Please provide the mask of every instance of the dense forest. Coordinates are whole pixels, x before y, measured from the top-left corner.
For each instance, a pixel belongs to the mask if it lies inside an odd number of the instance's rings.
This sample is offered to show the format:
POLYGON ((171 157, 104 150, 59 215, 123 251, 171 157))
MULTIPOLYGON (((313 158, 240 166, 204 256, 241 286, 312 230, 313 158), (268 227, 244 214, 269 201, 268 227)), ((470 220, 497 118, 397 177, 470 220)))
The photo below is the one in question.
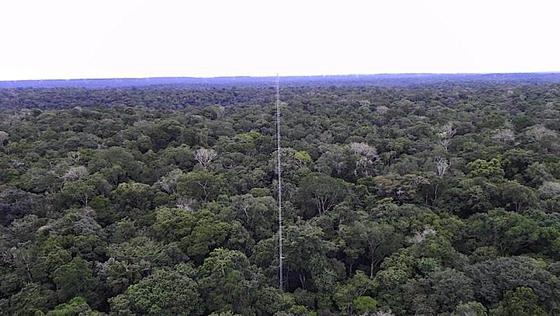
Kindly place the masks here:
POLYGON ((284 291, 278 288, 278 247, 275 107, 273 86, 183 88, 179 87, 0 89, 0 314, 7 315, 445 315, 464 316, 499 315, 560 315, 560 84, 553 82, 443 82, 395 86, 355 85, 293 85, 281 87, 284 236, 284 291))

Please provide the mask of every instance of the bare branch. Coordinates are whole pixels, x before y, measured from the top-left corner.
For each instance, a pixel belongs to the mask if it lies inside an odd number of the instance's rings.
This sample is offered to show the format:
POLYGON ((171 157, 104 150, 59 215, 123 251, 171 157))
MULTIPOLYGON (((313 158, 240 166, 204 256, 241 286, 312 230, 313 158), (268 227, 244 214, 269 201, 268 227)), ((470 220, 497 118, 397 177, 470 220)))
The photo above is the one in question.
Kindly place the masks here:
POLYGON ((446 173, 446 172, 450 165, 447 159, 443 157, 438 156, 435 160, 436 160, 436 172, 439 177, 443 177, 446 173))
POLYGON ((447 151, 452 138, 453 138, 456 133, 456 129, 454 128, 452 123, 448 123, 441 127, 439 134, 438 132, 438 136, 439 140, 441 146, 447 151))
POLYGON ((4 131, 0 131, 0 148, 4 146, 5 142, 8 140, 9 136, 9 134, 8 133, 4 131))
POLYGON ((194 157, 204 169, 207 169, 208 167, 212 161, 214 159, 218 156, 217 155, 216 151, 212 149, 200 148, 194 153, 194 157))

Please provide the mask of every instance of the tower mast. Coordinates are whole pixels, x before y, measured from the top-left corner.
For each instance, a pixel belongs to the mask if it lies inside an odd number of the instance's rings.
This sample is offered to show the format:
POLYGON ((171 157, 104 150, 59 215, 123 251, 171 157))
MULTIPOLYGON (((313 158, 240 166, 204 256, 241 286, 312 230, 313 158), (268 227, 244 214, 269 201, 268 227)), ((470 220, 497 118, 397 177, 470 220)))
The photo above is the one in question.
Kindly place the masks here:
POLYGON ((282 190, 281 167, 281 145, 280 122, 280 104, 279 81, 279 77, 277 73, 276 80, 276 123, 277 145, 277 158, 278 192, 278 246, 279 264, 278 268, 279 278, 279 289, 283 291, 283 244, 282 201, 282 190))

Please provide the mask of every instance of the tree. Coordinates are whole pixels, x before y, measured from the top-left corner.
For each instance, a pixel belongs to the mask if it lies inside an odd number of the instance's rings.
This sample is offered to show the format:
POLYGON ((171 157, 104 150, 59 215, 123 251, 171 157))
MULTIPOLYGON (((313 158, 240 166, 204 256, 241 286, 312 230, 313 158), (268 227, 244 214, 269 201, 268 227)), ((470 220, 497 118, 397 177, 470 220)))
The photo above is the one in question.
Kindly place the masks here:
POLYGON ((478 159, 472 162, 468 163, 467 167, 468 167, 470 171, 469 176, 474 177, 485 177, 491 179, 501 179, 504 175, 504 171, 502 168, 502 162, 498 159, 494 158, 489 161, 478 159))
POLYGON ((202 262, 204 258, 216 248, 221 247, 226 247, 232 249, 247 251, 251 248, 254 243, 249 234, 238 221, 222 221, 215 215, 207 211, 196 212, 196 223, 189 235, 185 236, 180 242, 181 247, 187 255, 198 262, 202 262))
POLYGON ((356 164, 355 160, 356 156, 351 151, 349 146, 332 145, 325 149, 325 151, 316 161, 316 170, 327 175, 348 180, 355 178, 354 171, 356 164))
POLYGON ((545 181, 538 189, 539 199, 544 210, 551 211, 557 209, 559 209, 560 205, 560 182, 545 181))
POLYGON ((84 206, 88 206, 89 201, 95 196, 97 190, 93 184, 88 181, 78 180, 65 183, 61 191, 61 197, 63 201, 70 205, 76 204, 84 206))
MULTIPOLYGON (((304 176, 310 173, 310 169, 312 166, 312 160, 310 155, 305 151, 297 151, 292 148, 282 148, 280 158, 283 183, 284 195, 288 196, 286 188, 293 183, 297 183, 304 176)), ((276 177, 277 167, 277 152, 272 153, 273 157, 268 160, 267 170, 274 170, 274 174, 276 177)))
POLYGON ((122 211, 128 215, 136 215, 145 213, 152 208, 154 201, 154 193, 151 187, 147 184, 134 182, 120 183, 117 188, 110 194, 114 204, 122 211))
POLYGON ((377 308, 378 303, 376 300, 369 296, 360 296, 354 299, 352 304, 354 308, 354 309, 359 315, 363 315, 374 312, 377 308))
POLYGON ((246 195, 232 197, 232 207, 234 218, 241 222, 246 229, 250 232, 255 240, 267 238, 276 232, 277 226, 276 214, 277 208, 275 200, 271 196, 257 197, 248 194, 246 195))
POLYGON ((315 212, 320 215, 329 211, 342 201, 349 191, 346 184, 343 180, 335 178, 319 173, 312 173, 304 178, 301 182, 299 191, 298 192, 298 199, 301 205, 310 212, 305 215, 314 215, 315 212))
POLYGON ((258 283, 259 273, 257 268, 250 265, 249 261, 245 255, 238 251, 223 249, 219 248, 211 252, 204 262, 199 271, 199 283, 201 286, 202 297, 207 309, 207 313, 231 311, 235 313, 244 314, 262 313, 269 314, 273 314, 279 307, 283 300, 279 292, 258 283), (272 295, 271 304, 264 306, 258 302, 263 299, 263 295, 272 295))
POLYGON ((70 167, 62 177, 65 181, 72 181, 79 180, 85 178, 89 174, 87 168, 83 166, 79 166, 75 167, 70 167))
POLYGON ((180 249, 176 242, 165 243, 154 240, 145 236, 138 236, 121 243, 112 244, 107 251, 108 260, 97 266, 99 276, 102 277, 106 286, 112 293, 117 294, 122 293, 130 285, 136 283, 143 278, 149 275, 154 270, 158 268, 175 265, 188 259, 188 258, 180 249))
POLYGON ((483 178, 464 178, 457 183, 452 185, 453 187, 447 189, 442 195, 444 201, 443 204, 449 209, 462 216, 467 217, 475 213, 485 212, 499 206, 500 196, 499 187, 483 178))
POLYGON ((213 201, 221 193, 225 191, 223 177, 214 173, 206 171, 193 171, 179 178, 177 190, 180 195, 185 195, 203 202, 213 201))
POLYGON ((487 310, 481 303, 477 302, 467 302, 469 303, 464 303, 457 306, 455 310, 452 314, 452 316, 486 316, 488 315, 487 310))
POLYGON ((296 160, 298 162, 298 166, 301 168, 305 166, 307 166, 312 163, 313 160, 312 159, 308 152, 303 150, 301 151, 296 151, 293 155, 293 156, 296 160))
MULTIPOLYGON (((36 280, 44 282, 44 281, 52 279, 55 271, 61 266, 68 263, 72 260, 72 254, 61 245, 61 239, 54 236, 48 236, 50 237, 40 239, 37 245, 32 249, 25 247, 20 247, 15 249, 18 253, 14 256, 17 260, 16 263, 21 262, 22 269, 24 267, 25 274, 31 275, 36 280), (35 260, 32 265, 28 260, 31 250, 35 250, 35 260)), ((37 230, 41 233, 41 227, 37 230)))
POLYGON ((449 163, 447 159, 438 156, 437 158, 436 156, 436 173, 439 177, 443 177, 446 173, 448 168, 449 168, 449 163))
POLYGON ((154 122, 156 123, 151 125, 145 131, 152 141, 154 145, 154 150, 160 150, 165 148, 170 145, 175 143, 181 141, 184 132, 184 128, 182 124, 176 120, 170 119, 165 119, 154 122))
POLYGON ((179 180, 184 174, 182 170, 178 169, 174 169, 169 172, 169 173, 162 177, 160 179, 157 183, 158 186, 165 192, 171 194, 176 194, 177 192, 177 188, 179 180))
POLYGON ((158 238, 167 242, 179 241, 180 240, 191 233, 197 221, 196 217, 193 213, 183 209, 162 207, 157 209, 155 214, 156 218, 153 228, 158 238))
POLYGON ((86 300, 82 297, 77 296, 73 298, 68 302, 63 304, 57 305, 55 309, 47 313, 47 316, 60 316, 77 315, 100 316, 105 315, 102 313, 96 312, 91 309, 86 300))
POLYGON ((462 272, 452 269, 444 269, 446 270, 435 271, 429 275, 428 282, 430 289, 428 292, 428 300, 434 305, 434 309, 440 312, 452 312, 460 303, 472 301, 474 297, 473 281, 462 272))
POLYGON ((354 276, 343 283, 337 284, 336 291, 333 296, 333 297, 340 311, 348 314, 349 315, 353 315, 355 310, 360 314, 367 312, 376 307, 376 302, 371 297, 366 295, 374 289, 374 284, 373 280, 369 278, 361 271, 357 271, 354 276))
POLYGON ((522 185, 515 181, 506 181, 501 186, 501 195, 505 205, 508 209, 517 212, 521 211, 524 207, 528 207, 535 203, 536 197, 532 189, 522 185))
POLYGON ((530 126, 532 126, 534 123, 530 117, 525 113, 520 113, 513 117, 512 122, 515 128, 515 130, 519 132, 530 126))
POLYGON ((292 282, 296 282, 303 290, 310 286, 308 278, 314 273, 317 274, 326 273, 326 276, 334 274, 335 279, 337 277, 336 273, 325 260, 327 252, 334 250, 334 244, 323 239, 324 233, 320 228, 306 223, 300 225, 286 226, 284 230, 285 232, 284 253, 286 257, 284 261, 286 271, 292 272, 287 276, 286 281, 288 285, 292 282))
POLYGON ((560 287, 558 278, 547 271, 540 267, 538 262, 534 259, 526 257, 502 257, 496 259, 483 262, 467 267, 465 273, 474 281, 474 286, 475 298, 479 301, 490 305, 499 303, 504 292, 520 287, 531 287, 534 293, 547 311, 556 309, 560 302, 556 294, 560 287))
POLYGON ((209 166, 212 161, 217 157, 217 154, 215 150, 211 149, 203 148, 199 148, 201 149, 196 150, 194 154, 195 161, 196 159, 202 167, 202 168, 206 170, 209 166))
POLYGON ((446 152, 448 151, 448 147, 451 141, 451 140, 456 133, 456 129, 454 128, 452 123, 448 123, 446 124, 440 128, 440 130, 437 135, 438 136, 440 145, 443 147, 446 152))
POLYGON ((4 147, 9 138, 9 134, 8 133, 4 131, 0 131, 0 148, 4 147))
POLYGON ((505 145, 507 145, 512 144, 515 140, 515 134, 513 130, 507 128, 505 129, 501 129, 496 131, 492 138, 493 139, 505 145))
POLYGON ((158 169, 162 171, 161 175, 165 174, 165 173, 177 168, 183 171, 191 170, 194 165, 193 153, 189 146, 183 144, 176 147, 169 146, 160 152, 158 154, 156 164, 158 169))
POLYGON ((157 269, 154 273, 131 286, 122 294, 110 299, 111 309, 115 314, 127 314, 131 313, 145 315, 202 315, 202 303, 199 292, 199 287, 195 279, 195 270, 188 264, 183 263, 170 268, 157 269))
POLYGON ((32 193, 43 194, 47 192, 56 192, 62 183, 59 177, 55 174, 53 170, 46 169, 42 168, 32 167, 20 177, 19 183, 18 187, 24 190, 32 193))
POLYGON ((376 223, 370 220, 364 219, 359 220, 349 225, 341 225, 339 234, 342 242, 341 246, 346 256, 349 266, 349 272, 352 273, 354 264, 361 258, 366 260, 369 264, 369 276, 373 279, 375 269, 384 258, 389 255, 400 246, 401 237, 397 234, 391 225, 380 223, 376 223))
POLYGON ((88 262, 79 257, 75 257, 72 261, 57 268, 53 273, 53 280, 56 286, 56 290, 59 297, 62 301, 66 301, 77 295, 90 298, 92 289, 95 287, 95 280, 88 262))
POLYGON ((523 316, 541 316, 548 315, 542 307, 540 306, 538 298, 530 287, 520 287, 507 292, 503 300, 499 303, 497 307, 491 311, 491 315, 502 316, 516 315, 523 316))
POLYGON ((36 283, 28 283, 17 292, 10 297, 6 301, 0 300, 0 311, 9 315, 26 314, 32 315, 36 314, 40 314, 53 307, 56 300, 56 294, 46 286, 36 283))
POLYGON ((355 174, 362 176, 372 176, 374 173, 374 165, 379 159, 376 149, 366 143, 359 143, 355 142, 350 144, 350 149, 353 153, 359 157, 356 161, 355 174))
POLYGON ((530 215, 519 214, 514 212, 508 212, 499 210, 493 210, 485 214, 476 215, 470 218, 464 232, 469 239, 464 241, 470 246, 493 246, 500 251, 501 254, 513 254, 517 255, 525 253, 540 252, 547 252, 552 248, 556 238, 560 238, 560 231, 556 224, 550 223, 546 223, 541 213, 534 213, 530 215))
POLYGON ((87 166, 91 173, 99 172, 104 175, 108 182, 114 185, 131 180, 138 181, 142 181, 143 164, 135 158, 131 152, 121 147, 115 146, 114 147, 104 148, 97 150, 92 153, 92 157, 88 158, 88 162, 87 166))
POLYGON ((43 217, 46 210, 50 208, 44 197, 40 195, 13 188, 9 188, 0 191, 0 224, 7 225, 15 219, 23 217, 26 215, 33 214, 43 217))
POLYGON ((383 176, 377 176, 367 181, 370 187, 371 192, 382 198, 392 198, 400 202, 408 202, 413 201, 416 199, 425 200, 425 196, 419 196, 418 193, 422 192, 425 187, 429 184, 428 179, 421 175, 409 174, 402 176, 395 174, 388 174, 383 176))

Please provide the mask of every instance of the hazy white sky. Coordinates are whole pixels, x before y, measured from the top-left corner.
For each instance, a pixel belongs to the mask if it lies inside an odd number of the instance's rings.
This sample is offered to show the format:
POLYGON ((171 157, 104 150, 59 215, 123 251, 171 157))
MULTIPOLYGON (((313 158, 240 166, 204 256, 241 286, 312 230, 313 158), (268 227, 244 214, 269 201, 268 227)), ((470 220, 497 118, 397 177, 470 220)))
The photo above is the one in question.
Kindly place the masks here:
POLYGON ((0 80, 63 78, 136 77, 163 76, 197 76, 272 75, 278 72, 283 75, 349 74, 420 72, 509 72, 560 71, 560 1, 530 0, 523 1, 475 0, 456 1, 452 0, 318 1, 294 0, 211 0, 207 1, 137 0, 0 0, 0 80))

